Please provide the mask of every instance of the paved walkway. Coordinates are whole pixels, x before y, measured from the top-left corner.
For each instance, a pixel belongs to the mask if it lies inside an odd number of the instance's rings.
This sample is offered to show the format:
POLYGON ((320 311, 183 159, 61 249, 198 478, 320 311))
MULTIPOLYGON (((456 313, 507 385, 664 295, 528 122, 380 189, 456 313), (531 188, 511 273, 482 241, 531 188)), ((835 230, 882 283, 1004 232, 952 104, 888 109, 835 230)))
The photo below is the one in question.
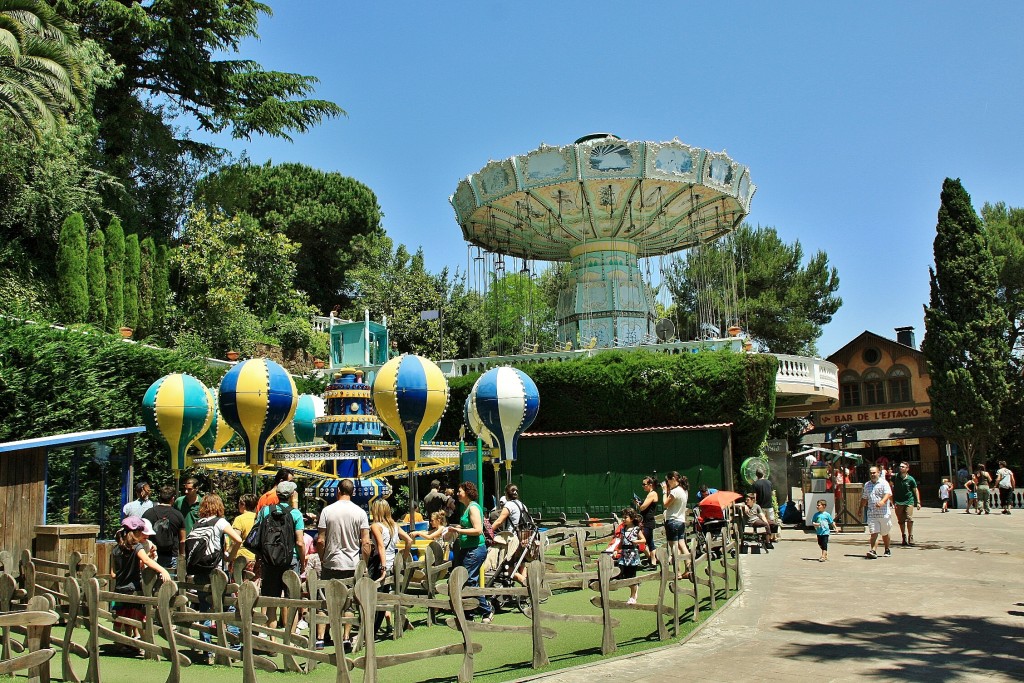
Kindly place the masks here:
POLYGON ((686 643, 541 676, 543 681, 661 683, 672 680, 813 681, 892 680, 948 683, 955 680, 1024 681, 1024 511, 984 516, 926 509, 917 512, 914 548, 893 547, 893 557, 865 560, 867 533, 832 535, 828 563, 819 563, 817 546, 813 535, 787 529, 771 554, 742 557, 743 592, 686 643))

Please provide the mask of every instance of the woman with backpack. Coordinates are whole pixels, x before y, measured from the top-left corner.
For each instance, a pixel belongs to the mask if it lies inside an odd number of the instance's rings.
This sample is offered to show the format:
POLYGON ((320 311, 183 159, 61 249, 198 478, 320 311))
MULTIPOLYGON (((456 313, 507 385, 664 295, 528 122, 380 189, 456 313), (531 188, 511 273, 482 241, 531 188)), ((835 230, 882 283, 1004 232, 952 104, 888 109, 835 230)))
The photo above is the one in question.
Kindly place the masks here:
MULTIPOLYGON (((508 554, 507 560, 513 567, 517 562, 519 553, 525 554, 529 552, 527 545, 532 534, 533 521, 528 509, 521 501, 518 487, 512 483, 505 487, 505 494, 500 512, 493 522, 493 527, 496 532, 509 531, 515 539, 517 548, 508 554)), ((524 585, 526 584, 527 565, 525 561, 519 563, 520 567, 519 571, 513 575, 514 579, 524 585)))
MULTIPOLYGON (((404 555, 409 556, 413 539, 394 521, 389 503, 383 499, 375 499, 370 506, 372 521, 370 528, 370 534, 373 545, 368 564, 368 571, 370 578, 378 582, 380 593, 389 593, 392 587, 385 580, 386 575, 393 570, 399 538, 404 542, 404 555)), ((386 617, 390 626, 391 616, 389 612, 377 611, 374 623, 374 634, 377 633, 383 621, 386 617)))
MULTIPOLYGON (((478 488, 473 482, 465 481, 457 488, 457 498, 463 506, 464 511, 458 523, 450 526, 450 530, 458 535, 458 548, 455 558, 454 566, 463 566, 467 569, 469 576, 466 586, 480 587, 480 571, 487 555, 487 547, 484 536, 484 513, 478 501, 478 488)), ((493 615, 493 609, 486 597, 480 596, 478 600, 480 610, 483 614, 482 623, 490 623, 493 615)))
MULTIPOLYGON (((186 539, 186 571, 193 576, 193 582, 202 585, 208 584, 213 570, 223 568, 225 552, 224 535, 232 540, 229 559, 229 566, 234 560, 244 540, 224 517, 225 509, 221 497, 215 493, 208 493, 202 500, 199 511, 199 517, 186 539)), ((198 591, 198 611, 207 612, 212 609, 210 592, 198 591)))

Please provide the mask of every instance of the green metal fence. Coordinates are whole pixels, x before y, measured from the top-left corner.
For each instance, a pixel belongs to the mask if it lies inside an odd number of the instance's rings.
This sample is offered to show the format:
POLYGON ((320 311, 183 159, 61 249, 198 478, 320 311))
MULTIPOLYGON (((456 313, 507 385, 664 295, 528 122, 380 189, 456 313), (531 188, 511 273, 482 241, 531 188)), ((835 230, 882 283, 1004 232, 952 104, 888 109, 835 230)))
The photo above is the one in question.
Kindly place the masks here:
POLYGON ((694 502, 697 488, 703 483, 713 488, 720 488, 727 475, 723 465, 731 459, 728 428, 710 428, 701 430, 653 431, 607 434, 603 433, 523 437, 519 442, 518 459, 513 468, 513 481, 519 486, 522 499, 531 510, 545 517, 564 512, 571 519, 585 516, 604 516, 633 504, 633 494, 645 497, 641 483, 644 476, 653 475, 661 481, 667 471, 676 470, 688 477, 691 486, 690 503, 694 502))

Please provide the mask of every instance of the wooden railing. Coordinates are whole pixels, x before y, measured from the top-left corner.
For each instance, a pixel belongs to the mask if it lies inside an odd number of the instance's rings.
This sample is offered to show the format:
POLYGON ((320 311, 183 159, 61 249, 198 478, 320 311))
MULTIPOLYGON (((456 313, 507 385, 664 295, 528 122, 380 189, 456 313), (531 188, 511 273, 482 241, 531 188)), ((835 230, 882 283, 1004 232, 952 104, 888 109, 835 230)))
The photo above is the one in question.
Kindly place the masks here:
POLYGON ((106 577, 96 577, 96 567, 73 556, 66 565, 41 561, 24 552, 16 565, 9 553, 0 553, 0 672, 30 669, 30 680, 50 681, 49 659, 61 651, 61 678, 66 681, 100 681, 103 674, 102 643, 113 643, 140 650, 146 658, 168 661, 170 683, 181 681, 181 670, 192 665, 187 649, 222 665, 240 667, 244 683, 255 683, 259 671, 308 672, 320 664, 335 667, 335 682, 349 681, 352 668, 363 669, 363 681, 380 681, 379 669, 440 656, 459 656, 457 679, 468 682, 474 675, 474 655, 483 649, 473 634, 491 632, 532 639, 531 667, 539 668, 550 664, 544 641, 557 635, 556 623, 567 621, 601 624, 601 652, 615 651, 616 610, 652 611, 660 640, 679 635, 680 618, 698 619, 704 601, 711 607, 738 587, 738 553, 728 525, 717 546, 704 542, 703 548, 719 547, 717 561, 694 540, 687 555, 672 557, 664 546, 658 550, 659 571, 622 581, 608 554, 595 551, 611 540, 612 524, 554 529, 541 535, 545 553, 528 565, 526 586, 468 587, 465 567, 453 567, 435 543, 415 562, 398 555, 393 573, 387 579, 392 592, 380 592, 361 563, 352 579, 321 581, 314 577, 304 584, 294 572, 285 572, 285 597, 264 597, 243 573, 244 561, 238 561, 229 574, 215 569, 206 585, 182 580, 160 583, 156 572, 144 570, 142 595, 126 595, 109 590, 106 577), (427 627, 444 615, 443 624, 458 635, 452 642, 420 651, 378 654, 373 636, 375 615, 384 610, 394 613, 393 638, 400 639, 410 608, 428 612, 427 627), (477 597, 525 599, 530 625, 469 622, 464 613, 477 605, 477 597), (563 614, 539 607, 556 588, 597 592, 592 602, 603 610, 600 615, 563 614), (631 604, 612 598, 609 591, 649 581, 658 583, 658 599, 655 603, 631 604), (315 632, 325 620, 335 635, 335 646, 327 651, 318 647, 315 632), (139 621, 109 611, 110 601, 136 606, 145 617, 139 621), (346 656, 340 636, 347 625, 358 630, 352 653, 346 656), (285 611, 279 626, 270 628, 261 613, 265 607, 285 611), (62 641, 50 641, 48 627, 61 617, 67 624, 62 641), (573 571, 555 572, 559 551, 572 552, 573 571), (294 633, 300 611, 305 611, 310 621, 308 635, 294 633), (86 648, 72 640, 78 628, 89 634, 86 648), (207 596, 209 611, 199 612, 200 594, 207 596), (117 631, 126 628, 139 629, 138 638, 117 631), (84 678, 80 674, 80 659, 86 659, 84 678))

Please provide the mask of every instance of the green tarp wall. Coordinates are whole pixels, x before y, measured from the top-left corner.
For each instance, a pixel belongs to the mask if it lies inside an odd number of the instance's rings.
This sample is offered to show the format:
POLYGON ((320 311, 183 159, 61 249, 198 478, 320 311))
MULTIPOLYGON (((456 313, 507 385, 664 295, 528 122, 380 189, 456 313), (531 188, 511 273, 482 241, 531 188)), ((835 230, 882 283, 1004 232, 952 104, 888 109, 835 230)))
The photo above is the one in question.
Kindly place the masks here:
POLYGON ((545 517, 564 512, 571 519, 588 515, 602 517, 631 505, 633 493, 644 498, 641 482, 646 475, 656 476, 660 483, 667 471, 676 470, 689 478, 692 504, 698 486, 703 483, 713 488, 721 488, 725 476, 723 472, 723 453, 728 446, 728 429, 710 429, 606 434, 576 434, 560 436, 524 436, 519 440, 518 459, 512 469, 512 479, 519 486, 522 500, 535 513, 545 517))

